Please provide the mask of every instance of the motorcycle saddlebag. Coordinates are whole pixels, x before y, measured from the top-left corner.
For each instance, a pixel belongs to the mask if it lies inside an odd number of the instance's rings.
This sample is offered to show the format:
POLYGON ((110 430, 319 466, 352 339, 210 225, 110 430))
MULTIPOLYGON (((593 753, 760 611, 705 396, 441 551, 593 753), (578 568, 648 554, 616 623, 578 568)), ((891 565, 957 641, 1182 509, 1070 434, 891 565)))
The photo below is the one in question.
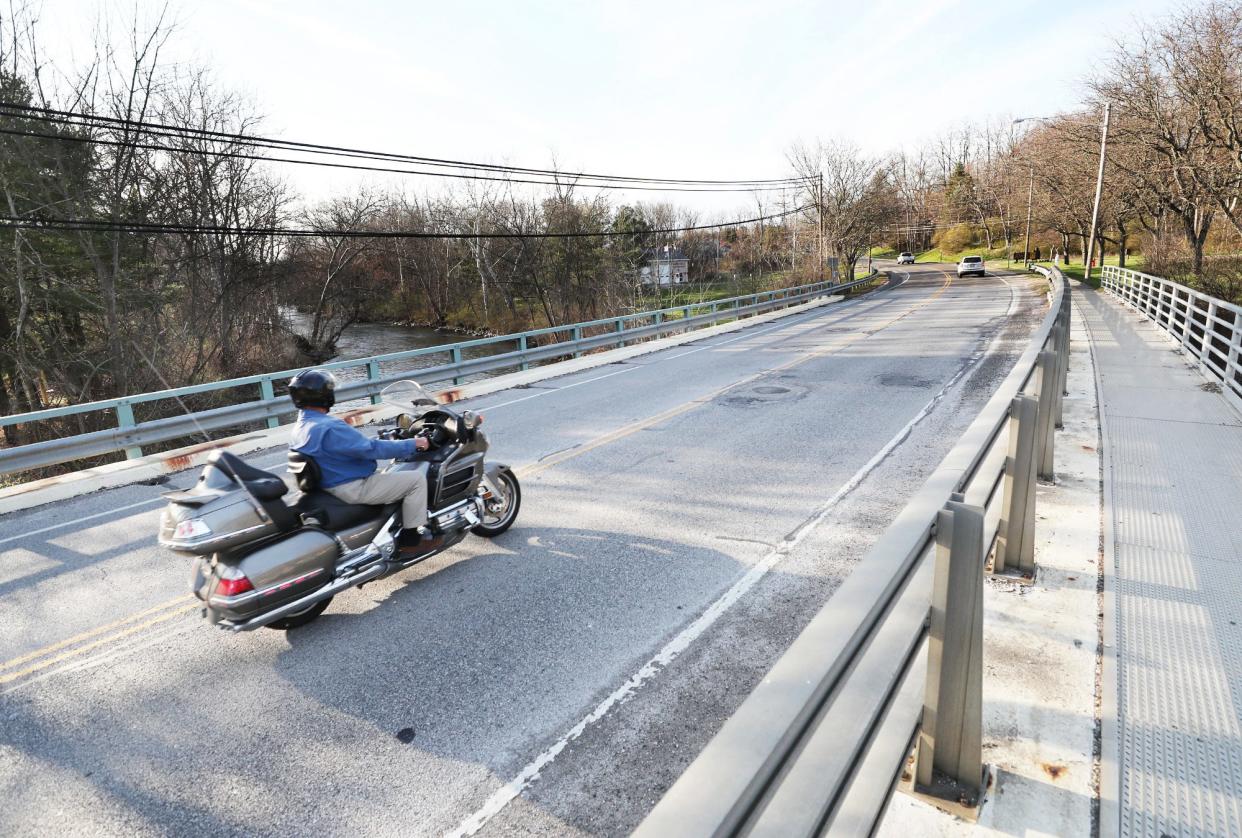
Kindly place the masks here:
POLYGON ((250 580, 253 590, 233 597, 216 596, 218 577, 226 568, 217 567, 210 586, 209 604, 224 620, 245 620, 316 590, 332 580, 339 551, 337 540, 320 529, 307 528, 266 542, 256 549, 236 556, 219 555, 217 564, 238 569, 250 580))

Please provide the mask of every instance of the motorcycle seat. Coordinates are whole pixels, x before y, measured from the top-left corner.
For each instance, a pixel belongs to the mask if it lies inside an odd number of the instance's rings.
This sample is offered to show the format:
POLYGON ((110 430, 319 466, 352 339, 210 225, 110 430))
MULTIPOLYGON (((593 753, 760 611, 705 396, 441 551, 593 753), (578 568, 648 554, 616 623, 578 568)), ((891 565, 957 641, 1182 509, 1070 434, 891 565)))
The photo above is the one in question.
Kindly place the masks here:
POLYGON ((389 507, 372 505, 349 504, 324 491, 315 491, 301 494, 291 506, 308 523, 312 522, 329 531, 339 531, 385 514, 389 507))
POLYGON ((255 498, 262 501, 275 500, 284 496, 290 488, 280 476, 250 465, 232 453, 222 450, 218 450, 209 455, 208 462, 243 483, 255 498))

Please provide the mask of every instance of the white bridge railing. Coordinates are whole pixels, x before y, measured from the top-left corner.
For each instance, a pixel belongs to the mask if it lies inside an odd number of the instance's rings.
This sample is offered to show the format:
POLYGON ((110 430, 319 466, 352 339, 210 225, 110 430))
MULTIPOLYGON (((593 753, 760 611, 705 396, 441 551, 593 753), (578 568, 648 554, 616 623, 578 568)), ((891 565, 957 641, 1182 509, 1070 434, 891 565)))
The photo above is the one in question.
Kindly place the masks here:
POLYGON ((1153 321, 1171 336, 1186 354, 1197 360, 1202 370, 1221 384, 1223 392, 1237 408, 1242 409, 1242 307, 1212 297, 1170 280, 1114 266, 1104 266, 1102 274, 1101 286, 1153 321))

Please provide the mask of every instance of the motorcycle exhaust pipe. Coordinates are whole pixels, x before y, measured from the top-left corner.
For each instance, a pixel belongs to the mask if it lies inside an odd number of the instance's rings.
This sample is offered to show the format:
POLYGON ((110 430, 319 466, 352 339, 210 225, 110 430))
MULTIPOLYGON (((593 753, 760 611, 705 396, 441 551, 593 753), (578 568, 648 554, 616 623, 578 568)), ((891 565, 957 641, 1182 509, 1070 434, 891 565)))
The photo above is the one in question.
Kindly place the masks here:
POLYGON ((388 562, 379 560, 358 573, 337 579, 309 594, 242 623, 226 624, 228 629, 235 632, 248 631, 259 628, 284 617, 297 613, 327 598, 347 589, 375 579, 383 575, 389 568, 388 562))

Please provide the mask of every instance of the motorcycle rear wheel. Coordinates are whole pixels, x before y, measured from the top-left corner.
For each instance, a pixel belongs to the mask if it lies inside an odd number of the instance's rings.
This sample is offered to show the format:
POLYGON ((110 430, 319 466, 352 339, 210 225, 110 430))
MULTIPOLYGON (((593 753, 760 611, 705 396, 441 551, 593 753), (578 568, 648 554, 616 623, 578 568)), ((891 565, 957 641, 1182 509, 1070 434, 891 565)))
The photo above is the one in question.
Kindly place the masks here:
POLYGON ((496 537, 510 528, 517 516, 521 501, 521 490, 517 478, 507 469, 498 474, 499 489, 505 495, 506 505, 494 516, 488 514, 483 521, 474 526, 471 530, 474 534, 488 538, 496 537))
POLYGON ((323 613, 331 602, 333 597, 329 597, 323 600, 313 604, 303 611, 284 617, 266 625, 267 628, 278 630, 289 630, 303 626, 313 621, 323 613))

